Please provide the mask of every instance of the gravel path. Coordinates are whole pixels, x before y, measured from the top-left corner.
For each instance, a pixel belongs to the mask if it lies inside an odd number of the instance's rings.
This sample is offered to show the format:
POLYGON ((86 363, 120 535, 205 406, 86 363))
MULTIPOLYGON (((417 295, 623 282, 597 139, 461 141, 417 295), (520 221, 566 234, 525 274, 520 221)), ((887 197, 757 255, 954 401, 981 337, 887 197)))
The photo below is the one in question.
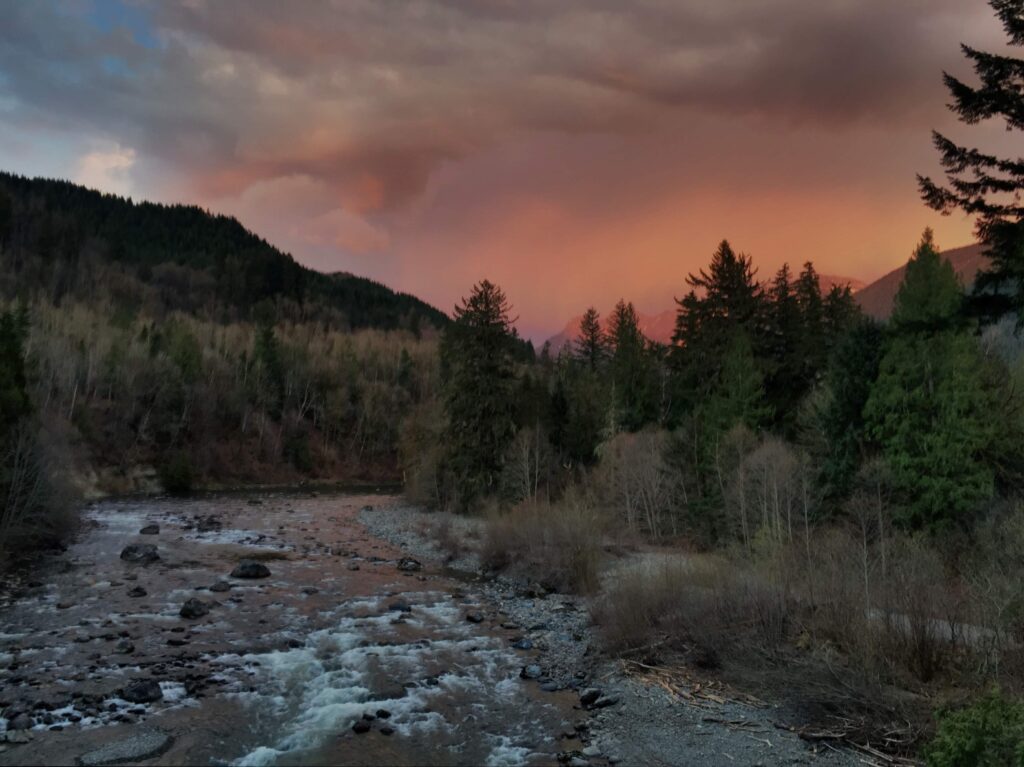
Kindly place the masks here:
POLYGON ((566 764, 685 765, 777 765, 810 764, 845 766, 863 763, 854 754, 804 742, 794 734, 775 728, 773 710, 732 702, 702 701, 702 706, 690 705, 657 686, 648 686, 624 674, 619 663, 602 655, 585 599, 562 594, 540 595, 523 581, 504 576, 484 577, 471 545, 481 537, 483 521, 427 512, 397 500, 391 504, 363 509, 359 519, 373 534, 403 548, 411 556, 426 560, 447 562, 449 567, 472 574, 500 619, 523 630, 524 649, 536 651, 537 683, 550 689, 567 687, 599 694, 595 705, 581 706, 576 731, 587 746, 581 751, 563 753, 566 764), (432 537, 441 526, 464 544, 455 558, 432 537))

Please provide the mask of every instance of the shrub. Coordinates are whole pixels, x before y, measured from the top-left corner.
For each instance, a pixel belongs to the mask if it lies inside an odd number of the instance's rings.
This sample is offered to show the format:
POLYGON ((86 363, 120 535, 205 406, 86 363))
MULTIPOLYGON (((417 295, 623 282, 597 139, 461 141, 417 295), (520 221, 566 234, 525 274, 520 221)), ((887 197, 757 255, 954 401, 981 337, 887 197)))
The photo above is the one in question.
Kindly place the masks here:
POLYGON ((158 467, 158 476, 161 484, 166 492, 173 494, 187 494, 193 489, 194 473, 191 459, 185 451, 177 451, 168 456, 158 467))
POLYGON ((996 689, 989 694, 962 710, 947 713, 941 716, 937 734, 925 750, 926 762, 933 767, 1019 767, 1024 765, 1024 701, 1014 701, 1005 697, 996 689))
POLYGON ((603 529, 599 516, 589 502, 571 490, 559 503, 529 502, 518 505, 507 513, 491 513, 481 549, 481 557, 484 565, 496 570, 512 568, 547 588, 585 593, 593 590, 598 585, 598 569, 603 529))

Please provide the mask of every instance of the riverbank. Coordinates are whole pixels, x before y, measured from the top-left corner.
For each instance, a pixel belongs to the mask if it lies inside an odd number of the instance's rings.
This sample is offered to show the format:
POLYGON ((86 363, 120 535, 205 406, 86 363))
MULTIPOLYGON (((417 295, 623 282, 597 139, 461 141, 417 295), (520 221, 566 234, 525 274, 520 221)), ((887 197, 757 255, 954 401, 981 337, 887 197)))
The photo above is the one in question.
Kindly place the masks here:
MULTIPOLYGON (((571 595, 549 594, 525 578, 483 574, 476 547, 483 538, 484 520, 422 511, 398 499, 385 505, 361 510, 359 518, 371 533, 424 560, 448 562, 479 582, 494 617, 526 628, 522 637, 537 654, 538 685, 596 691, 602 707, 582 706, 578 732, 584 744, 577 758, 641 765, 707 764, 712 765, 753 764, 771 765, 794 764, 848 765, 864 763, 864 758, 820 742, 807 742, 785 728, 783 712, 769 703, 742 698, 708 685, 709 680, 667 680, 638 664, 626 664, 602 653, 600 638, 590 616, 590 599, 571 595)), ((606 565, 601 579, 615 579, 617 569, 635 565, 635 559, 627 557, 606 565)))

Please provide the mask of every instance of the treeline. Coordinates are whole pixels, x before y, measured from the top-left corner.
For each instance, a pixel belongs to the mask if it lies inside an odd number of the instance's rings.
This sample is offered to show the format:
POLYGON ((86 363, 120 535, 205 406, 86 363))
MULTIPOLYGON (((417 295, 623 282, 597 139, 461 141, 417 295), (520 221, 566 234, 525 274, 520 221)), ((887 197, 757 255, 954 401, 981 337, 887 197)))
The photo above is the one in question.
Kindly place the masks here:
POLYGON ((67 298, 90 301, 99 287, 119 312, 185 311, 219 321, 254 321, 260 308, 271 304, 277 317, 295 322, 320 322, 335 329, 406 329, 417 334, 424 326, 442 327, 449 321, 443 313, 411 295, 395 292, 376 282, 344 273, 324 274, 302 266, 230 217, 211 214, 195 206, 154 204, 93 191, 65 181, 33 179, 0 172, 0 294, 59 303, 67 298))
MULTIPOLYGON (((691 276, 679 306, 673 343, 665 347, 643 338, 632 304, 619 302, 605 332, 593 308, 585 313, 578 340, 554 356, 545 348, 535 363, 516 362, 508 301, 500 289, 485 280, 461 306, 441 345, 446 419, 435 416, 433 439, 445 447, 430 464, 411 467, 432 475, 416 485, 431 488, 434 503, 469 509, 491 498, 514 503, 526 498, 555 497, 584 474, 611 473, 627 502, 627 519, 633 530, 657 537, 684 534, 709 546, 738 538, 750 543, 760 527, 733 489, 735 477, 770 440, 791 452, 804 473, 815 522, 839 514, 870 474, 882 471, 895 522, 901 529, 968 532, 997 495, 1011 496, 1020 485, 1022 464, 1020 398, 1006 362, 984 350, 975 327, 962 311, 965 296, 950 265, 939 256, 929 231, 913 255, 890 322, 884 327, 862 315, 847 288, 835 287, 823 295, 812 263, 794 277, 785 265, 768 282, 758 282, 751 260, 722 242, 707 269, 691 276), (645 463, 647 478, 641 482, 632 463, 645 463)), ((425 433, 419 456, 438 453, 425 433)))

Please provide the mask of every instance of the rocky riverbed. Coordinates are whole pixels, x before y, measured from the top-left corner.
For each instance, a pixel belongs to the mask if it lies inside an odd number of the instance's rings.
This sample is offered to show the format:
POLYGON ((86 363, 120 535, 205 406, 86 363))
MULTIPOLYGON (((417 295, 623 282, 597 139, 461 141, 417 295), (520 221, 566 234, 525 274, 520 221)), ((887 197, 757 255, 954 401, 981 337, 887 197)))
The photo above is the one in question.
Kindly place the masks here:
MULTIPOLYGON (((753 705, 719 696, 705 697, 691 703, 657 685, 648 684, 625 672, 621 663, 600 653, 600 640, 590 618, 587 599, 566 595, 546 593, 527 579, 494 575, 481 579, 479 587, 493 611, 528 629, 522 636, 526 646, 536 653, 535 664, 542 685, 572 687, 584 694, 583 717, 575 722, 583 747, 573 755, 578 763, 599 761, 636 765, 789 765, 794 764, 857 765, 865 763, 863 757, 822 744, 809 743, 778 726, 787 717, 769 704, 753 705)), ((395 499, 392 503, 362 511, 359 518, 373 534, 425 559, 449 561, 450 566, 479 574, 481 565, 472 548, 483 535, 483 521, 428 513, 395 499), (446 548, 438 542, 438 529, 447 527, 442 537, 457 543, 446 548)), ((616 565, 612 565, 602 578, 614 579, 616 565)), ((619 567, 636 565, 626 560, 619 567)))
MULTIPOLYGON (((601 656, 586 602, 507 579, 484 578, 470 546, 454 557, 434 540, 438 519, 387 495, 293 493, 101 502, 87 508, 83 533, 66 552, 47 557, 0 589, 0 764, 411 764, 732 764, 853 763, 846 754, 815 751, 791 734, 774 730, 766 710, 726 702, 716 708, 695 708, 622 674, 619 666, 601 656)), ((457 520, 455 534, 470 540, 479 533, 473 520, 457 520)))

